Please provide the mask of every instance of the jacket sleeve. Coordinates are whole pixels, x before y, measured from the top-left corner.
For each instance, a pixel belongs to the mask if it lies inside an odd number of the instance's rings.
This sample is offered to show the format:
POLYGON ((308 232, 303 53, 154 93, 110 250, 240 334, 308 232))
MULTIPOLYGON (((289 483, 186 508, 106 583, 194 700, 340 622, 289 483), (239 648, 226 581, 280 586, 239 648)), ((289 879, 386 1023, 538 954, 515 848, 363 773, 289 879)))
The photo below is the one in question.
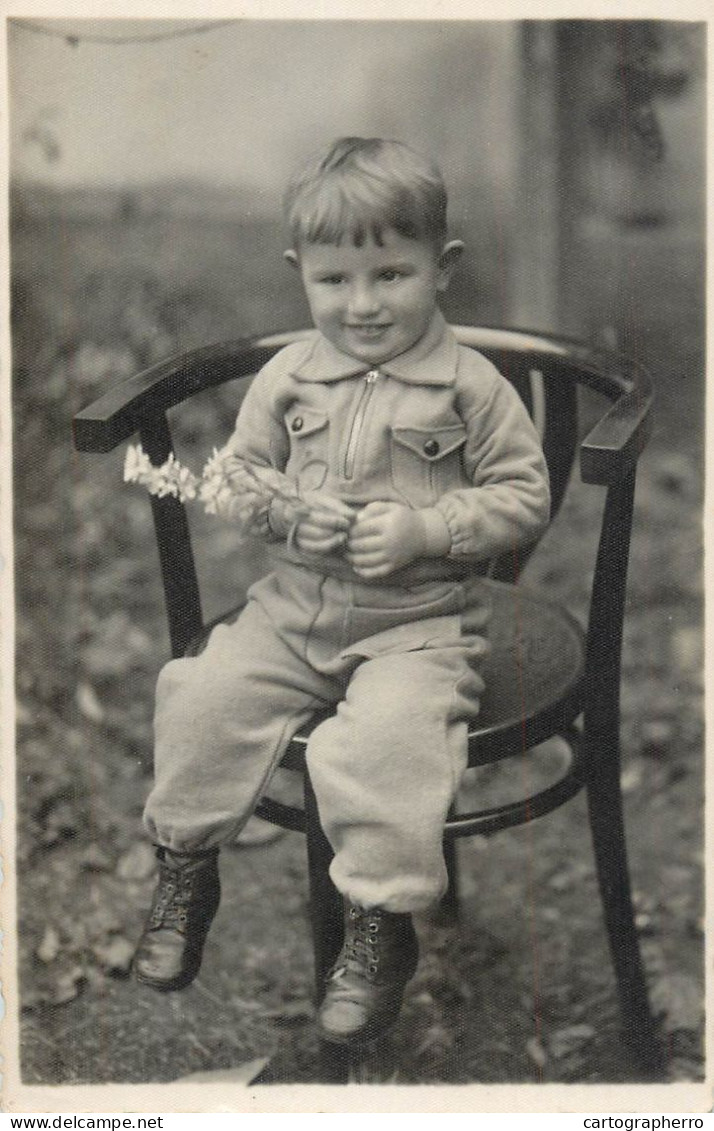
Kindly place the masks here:
POLYGON ((245 394, 232 435, 226 443, 207 464, 205 475, 214 494, 214 512, 236 521, 244 533, 260 536, 271 542, 285 537, 285 531, 276 531, 270 524, 271 506, 276 499, 288 506, 298 507, 299 501, 296 486, 284 473, 289 454, 289 443, 279 405, 282 376, 286 371, 285 358, 277 354, 257 375, 245 394))
POLYGON ((485 359, 481 360, 491 370, 492 386, 486 397, 475 398, 468 387, 464 390, 465 416, 467 431, 464 460, 467 477, 472 481, 473 487, 454 490, 443 495, 436 505, 447 525, 451 536, 450 557, 472 557, 480 560, 495 557, 536 540, 546 527, 550 516, 550 496, 548 471, 539 437, 517 392, 485 359))

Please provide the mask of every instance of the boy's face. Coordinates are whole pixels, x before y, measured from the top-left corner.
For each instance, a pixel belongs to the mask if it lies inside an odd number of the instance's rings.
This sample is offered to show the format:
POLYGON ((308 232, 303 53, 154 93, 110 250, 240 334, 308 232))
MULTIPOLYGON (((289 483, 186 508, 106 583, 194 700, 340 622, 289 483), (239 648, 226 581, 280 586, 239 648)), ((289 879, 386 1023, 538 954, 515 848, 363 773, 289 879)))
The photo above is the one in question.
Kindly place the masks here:
POLYGON ((421 338, 427 329, 435 310, 437 294, 445 289, 462 245, 457 241, 448 244, 438 253, 429 241, 407 238, 387 228, 380 246, 370 239, 359 248, 348 242, 340 245, 305 243, 298 252, 285 252, 288 261, 299 267, 314 324, 334 346, 368 366, 378 366, 405 352, 421 338))

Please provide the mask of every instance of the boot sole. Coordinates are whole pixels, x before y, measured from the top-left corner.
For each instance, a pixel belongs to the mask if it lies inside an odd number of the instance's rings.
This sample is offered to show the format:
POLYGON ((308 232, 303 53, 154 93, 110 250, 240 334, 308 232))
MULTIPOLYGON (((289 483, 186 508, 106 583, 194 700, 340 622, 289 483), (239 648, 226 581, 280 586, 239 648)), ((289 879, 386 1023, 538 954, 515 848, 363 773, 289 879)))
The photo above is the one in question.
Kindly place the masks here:
POLYGON ((168 992, 181 990, 188 987, 195 979, 196 975, 185 977, 175 979, 169 982, 156 981, 134 972, 135 981, 152 989, 159 992, 168 992))
POLYGON ((183 972, 172 979, 168 980, 158 980, 142 974, 138 969, 133 968, 132 971, 135 981, 159 992, 168 992, 180 990, 188 987, 196 978, 200 970, 200 965, 195 968, 183 972))
POLYGON ((395 1026, 399 1018, 403 1004, 403 997, 396 1010, 392 1016, 387 1016, 384 1020, 372 1019, 359 1034, 347 1035, 334 1034, 327 1030, 318 1022, 318 1031, 320 1038, 327 1042, 344 1048, 361 1049, 387 1035, 395 1026))
POLYGON ((356 1050, 362 1050, 389 1034, 396 1024, 399 1014, 382 1025, 365 1029, 361 1034, 350 1036, 343 1036, 332 1034, 318 1026, 318 1032, 321 1039, 328 1043, 344 1048, 356 1050))

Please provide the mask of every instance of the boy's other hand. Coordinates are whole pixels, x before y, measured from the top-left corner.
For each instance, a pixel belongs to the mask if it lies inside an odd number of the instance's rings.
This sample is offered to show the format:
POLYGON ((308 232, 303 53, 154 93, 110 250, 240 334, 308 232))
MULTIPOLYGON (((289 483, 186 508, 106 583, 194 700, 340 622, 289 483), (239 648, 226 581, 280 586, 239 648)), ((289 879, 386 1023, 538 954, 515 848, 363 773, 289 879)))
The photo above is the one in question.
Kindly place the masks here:
POLYGON ((354 513, 348 506, 332 495, 321 491, 311 491, 304 494, 302 500, 306 513, 298 521, 295 534, 295 541, 298 548, 304 552, 314 554, 326 554, 346 545, 349 530, 354 520, 354 513))
POLYGON ((438 557, 447 555, 451 545, 451 537, 445 521, 439 512, 432 508, 415 510, 396 502, 377 501, 368 504, 357 516, 349 533, 346 557, 358 575, 367 579, 384 577, 420 557, 438 557))

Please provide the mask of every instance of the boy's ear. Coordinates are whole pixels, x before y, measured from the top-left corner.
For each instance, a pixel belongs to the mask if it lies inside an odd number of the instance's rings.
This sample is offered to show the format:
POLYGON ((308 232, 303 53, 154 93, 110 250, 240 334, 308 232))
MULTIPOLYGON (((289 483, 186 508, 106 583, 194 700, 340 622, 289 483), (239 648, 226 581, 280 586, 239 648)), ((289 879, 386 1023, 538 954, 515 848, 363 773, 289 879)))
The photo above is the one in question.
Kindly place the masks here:
POLYGON ((285 261, 295 268, 299 268, 299 260, 298 253, 293 249, 286 249, 283 254, 285 261))
POLYGON ((464 243, 460 240, 451 240, 445 244, 438 258, 439 276, 437 287, 438 291, 445 291, 449 284, 452 273, 464 249, 464 243))

